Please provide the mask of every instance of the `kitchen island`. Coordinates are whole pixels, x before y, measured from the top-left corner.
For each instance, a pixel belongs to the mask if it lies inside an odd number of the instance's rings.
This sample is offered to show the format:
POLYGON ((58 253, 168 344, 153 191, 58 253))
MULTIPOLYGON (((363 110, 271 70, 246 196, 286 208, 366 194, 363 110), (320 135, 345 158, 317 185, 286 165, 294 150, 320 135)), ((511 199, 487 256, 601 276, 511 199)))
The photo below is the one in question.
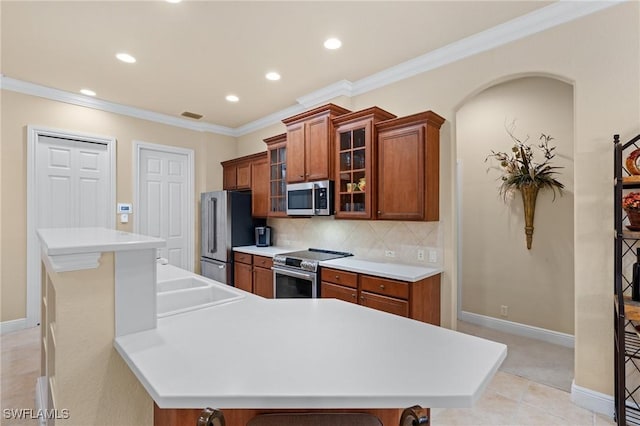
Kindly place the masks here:
POLYGON ((475 404, 507 354, 504 345, 368 308, 330 299, 265 299, 169 265, 155 264, 155 249, 165 244, 162 240, 110 230, 39 230, 46 274, 43 284, 43 376, 39 397, 41 408, 70 410, 70 418, 56 421, 61 424, 166 425, 191 424, 203 407, 223 409, 230 425, 242 425, 257 413, 286 410, 307 411, 352 410, 375 413, 388 425, 396 424, 402 409, 417 404, 427 407, 468 407, 475 404))
MULTIPOLYGON (((158 319, 157 328, 115 338, 114 345, 155 402, 156 424, 172 424, 168 419, 197 415, 199 409, 209 406, 221 409, 237 418, 265 411, 292 409, 300 411, 313 410, 352 409, 383 413, 400 409, 417 404, 427 407, 470 407, 478 399, 506 356, 506 347, 500 344, 409 319, 332 299, 265 299, 242 291, 244 297, 230 302, 158 319)), ((158 280, 193 275, 168 265, 158 265, 158 280)))

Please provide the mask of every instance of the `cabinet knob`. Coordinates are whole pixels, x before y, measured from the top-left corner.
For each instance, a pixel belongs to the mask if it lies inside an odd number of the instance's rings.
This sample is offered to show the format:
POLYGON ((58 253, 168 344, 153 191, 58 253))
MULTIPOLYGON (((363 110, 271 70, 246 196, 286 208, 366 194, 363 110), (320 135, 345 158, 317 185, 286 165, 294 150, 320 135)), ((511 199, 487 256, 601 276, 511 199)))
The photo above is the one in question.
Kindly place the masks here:
POLYGON ((299 175, 300 178, 303 178, 305 176, 303 175, 299 175))
POLYGON ((336 280, 339 280, 340 278, 337 274, 335 277, 336 280))
POLYGON ((384 289, 383 290, 385 289, 385 285, 380 285, 380 289, 384 289))
POLYGON ((305 176, 308 177, 309 177, 309 176, 308 172, 305 176))
POLYGON ((363 297, 362 295, 360 298, 361 301, 364 301, 365 299, 364 295, 363 297))
POLYGON ((352 298, 356 298, 356 294, 351 294, 352 298))
POLYGON ((381 214, 382 213, 379 209, 377 212, 377 214, 381 214))

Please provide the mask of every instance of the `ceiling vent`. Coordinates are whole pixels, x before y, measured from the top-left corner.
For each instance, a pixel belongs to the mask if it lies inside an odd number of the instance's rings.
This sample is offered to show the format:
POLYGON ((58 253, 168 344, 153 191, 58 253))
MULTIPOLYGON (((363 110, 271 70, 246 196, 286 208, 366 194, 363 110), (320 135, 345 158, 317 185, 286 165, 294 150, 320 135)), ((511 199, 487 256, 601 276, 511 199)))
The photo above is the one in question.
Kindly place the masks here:
POLYGON ((189 112, 190 111, 186 111, 181 114, 184 118, 185 117, 197 120, 201 119, 203 116, 203 115, 195 113, 189 112))

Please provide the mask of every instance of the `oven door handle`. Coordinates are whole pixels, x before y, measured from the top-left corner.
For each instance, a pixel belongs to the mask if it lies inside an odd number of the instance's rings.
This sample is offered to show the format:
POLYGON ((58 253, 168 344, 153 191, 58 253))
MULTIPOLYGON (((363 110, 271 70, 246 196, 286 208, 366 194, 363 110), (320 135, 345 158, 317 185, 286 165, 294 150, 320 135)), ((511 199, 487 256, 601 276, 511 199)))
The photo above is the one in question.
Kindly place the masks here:
POLYGON ((305 279, 312 280, 314 276, 314 274, 309 274, 292 271, 287 269, 283 269, 275 267, 270 268, 275 272, 281 274, 305 279))

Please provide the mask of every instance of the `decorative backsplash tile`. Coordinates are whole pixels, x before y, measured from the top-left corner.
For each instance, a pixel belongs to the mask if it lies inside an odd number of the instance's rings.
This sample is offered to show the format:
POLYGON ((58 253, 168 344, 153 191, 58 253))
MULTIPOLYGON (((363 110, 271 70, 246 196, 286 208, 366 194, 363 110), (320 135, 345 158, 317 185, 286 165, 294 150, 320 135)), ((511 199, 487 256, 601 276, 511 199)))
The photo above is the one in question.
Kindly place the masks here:
POLYGON ((371 260, 430 266, 442 266, 443 240, 440 222, 367 221, 353 220, 336 220, 332 217, 293 218, 269 219, 268 223, 272 227, 274 244, 281 247, 302 248, 310 247, 352 252, 356 256, 371 260), (436 251, 436 262, 429 262, 429 251, 436 251), (424 260, 418 260, 418 250, 424 251, 424 260), (395 252, 393 258, 386 256, 387 251, 395 252))

